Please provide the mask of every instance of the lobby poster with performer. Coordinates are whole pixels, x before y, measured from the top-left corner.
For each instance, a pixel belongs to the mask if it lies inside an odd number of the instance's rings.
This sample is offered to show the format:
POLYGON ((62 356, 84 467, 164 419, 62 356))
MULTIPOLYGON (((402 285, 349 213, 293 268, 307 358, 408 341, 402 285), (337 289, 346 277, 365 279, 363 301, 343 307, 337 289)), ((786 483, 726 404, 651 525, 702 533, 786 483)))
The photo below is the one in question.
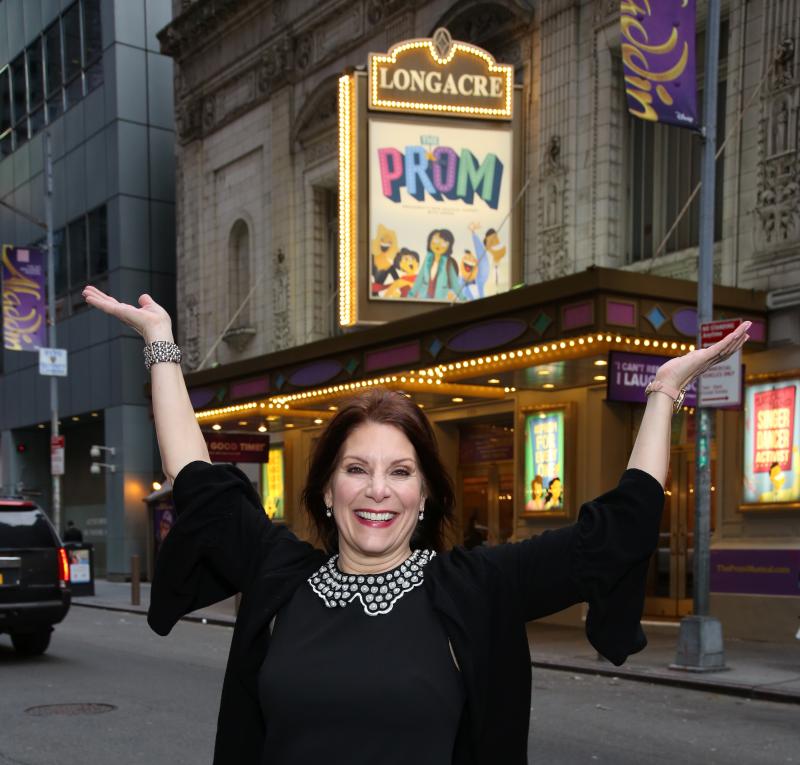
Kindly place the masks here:
POLYGON ((747 386, 745 397, 745 418, 743 488, 744 504, 763 504, 796 503, 800 501, 800 419, 797 414, 800 403, 800 379, 790 379, 771 383, 747 386))
POLYGON ((526 415, 524 423, 525 493, 524 513, 549 512, 564 512, 564 443, 565 409, 555 409, 532 412, 526 415))
POLYGON ((369 121, 369 204, 370 298, 376 300, 451 302, 465 302, 508 291, 511 287, 511 266, 510 227, 506 220, 512 206, 512 130, 509 124, 495 123, 482 127, 441 120, 372 117, 369 121))

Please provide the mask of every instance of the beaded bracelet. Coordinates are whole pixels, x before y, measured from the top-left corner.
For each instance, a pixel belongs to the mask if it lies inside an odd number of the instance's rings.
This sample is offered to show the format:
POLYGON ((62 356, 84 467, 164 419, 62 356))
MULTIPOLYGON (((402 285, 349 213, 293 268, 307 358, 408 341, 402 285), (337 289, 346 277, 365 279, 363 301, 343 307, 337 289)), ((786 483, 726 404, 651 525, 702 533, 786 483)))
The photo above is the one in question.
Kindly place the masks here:
POLYGON ((149 345, 145 345, 143 350, 145 367, 149 371, 153 364, 161 362, 172 362, 180 364, 182 359, 182 354, 178 345, 168 341, 155 341, 149 345))

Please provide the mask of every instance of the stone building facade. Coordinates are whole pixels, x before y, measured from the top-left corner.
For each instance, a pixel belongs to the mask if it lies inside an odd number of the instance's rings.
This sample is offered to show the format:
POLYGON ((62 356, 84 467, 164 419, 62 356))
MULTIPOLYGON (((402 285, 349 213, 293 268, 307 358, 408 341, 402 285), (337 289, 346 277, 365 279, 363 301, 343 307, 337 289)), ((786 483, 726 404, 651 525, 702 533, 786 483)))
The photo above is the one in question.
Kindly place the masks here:
MULTIPOLYGON (((700 140, 686 131, 680 140, 665 138, 672 128, 647 129, 652 156, 636 155, 622 87, 617 2, 563 0, 479 2, 247 2, 243 0, 175 0, 173 23, 161 33, 162 49, 175 59, 178 150, 177 199, 180 206, 178 248, 182 341, 188 349, 188 369, 194 369, 232 319, 231 328, 206 363, 224 363, 335 335, 336 87, 336 78, 349 67, 364 66, 367 54, 446 25, 453 37, 477 43, 516 68, 516 80, 524 87, 526 192, 520 202, 525 234, 525 283, 533 284, 596 266, 626 268, 678 278, 696 279, 696 204, 658 258, 652 256, 697 179, 700 140), (649 245, 635 243, 633 193, 648 183, 655 189, 649 245), (667 166, 674 160, 695 166, 690 178, 675 178, 667 166), (245 283, 255 288, 252 300, 237 318, 232 315, 247 293, 245 283), (230 265, 235 252, 242 261, 237 280, 230 265), (247 256, 234 232, 246 229, 247 256)), ((775 291, 775 305, 794 305, 800 283, 797 104, 800 81, 795 53, 800 11, 790 0, 724 3, 721 78, 725 85, 720 120, 729 136, 721 163, 720 213, 722 222, 715 253, 715 277, 718 284, 775 291)), ((796 318, 782 332, 797 339, 796 318)), ((702 37, 704 4, 700 3, 698 30, 702 37)))

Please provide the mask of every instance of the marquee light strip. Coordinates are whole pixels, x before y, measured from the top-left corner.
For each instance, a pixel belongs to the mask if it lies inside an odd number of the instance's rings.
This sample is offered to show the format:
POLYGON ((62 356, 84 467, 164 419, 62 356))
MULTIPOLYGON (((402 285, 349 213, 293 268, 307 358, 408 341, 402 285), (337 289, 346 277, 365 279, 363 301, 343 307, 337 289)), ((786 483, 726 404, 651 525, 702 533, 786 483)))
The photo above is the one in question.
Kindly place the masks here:
POLYGON ((397 110, 420 111, 429 111, 470 116, 484 116, 510 119, 512 115, 513 85, 513 66, 498 64, 490 54, 482 49, 462 42, 453 42, 446 58, 439 58, 432 39, 419 39, 405 42, 391 48, 387 54, 370 54, 370 107, 397 110), (487 65, 490 72, 502 75, 505 79, 505 100, 503 109, 484 107, 479 107, 381 99, 378 96, 378 64, 397 64, 397 55, 406 51, 426 47, 432 59, 438 66, 447 66, 458 51, 482 59, 487 65))
POLYGON ((351 75, 343 75, 338 82, 339 204, 339 324, 345 328, 353 325, 357 322, 355 289, 356 283, 356 207, 354 203, 355 191, 355 127, 354 110, 355 96, 354 89, 355 81, 351 75))
MULTIPOLYGON (((431 367, 329 386, 291 394, 274 396, 264 402, 254 402, 195 413, 198 419, 223 416, 257 408, 289 414, 290 405, 317 404, 326 399, 342 397, 380 386, 408 390, 413 386, 418 390, 449 394, 452 380, 525 367, 573 355, 585 356, 614 349, 626 349, 651 354, 679 355, 695 349, 695 345, 669 340, 635 337, 606 333, 594 333, 582 336, 551 341, 509 351, 437 365, 431 367)), ((513 393, 513 389, 502 389, 487 386, 494 399, 513 393)), ((478 391, 485 386, 457 386, 472 391, 472 395, 484 396, 478 391)))

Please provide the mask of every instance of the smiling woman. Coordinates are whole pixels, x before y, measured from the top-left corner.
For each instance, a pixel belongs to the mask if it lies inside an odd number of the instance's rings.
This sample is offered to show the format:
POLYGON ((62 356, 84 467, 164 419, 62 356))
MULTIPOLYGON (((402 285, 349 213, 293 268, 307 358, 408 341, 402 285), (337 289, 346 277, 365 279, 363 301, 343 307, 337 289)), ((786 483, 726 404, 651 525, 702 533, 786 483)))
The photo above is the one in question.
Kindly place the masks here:
MULTIPOLYGON (((670 415, 692 379, 745 344, 748 321, 718 344, 668 361, 658 369, 627 469, 616 487, 582 506, 577 523, 518 543, 444 550, 443 530, 453 514, 453 488, 440 460, 431 426, 418 407, 400 393, 373 389, 341 408, 325 428, 313 455, 303 501, 317 528, 324 551, 298 539, 285 525, 272 523, 247 477, 233 465, 211 464, 181 373, 169 315, 146 294, 135 308, 87 286, 86 302, 136 328, 148 344, 155 425, 165 473, 172 478, 177 517, 158 554, 147 621, 156 633, 166 635, 184 614, 241 592, 242 596, 224 681, 214 757, 214 765, 407 765, 522 765, 526 763, 531 691, 530 655, 525 623, 584 601, 589 603, 585 633, 597 651, 617 665, 647 644, 640 625, 648 560, 657 542, 670 445, 670 415)), ((560 498, 560 481, 549 481, 549 500, 560 498)))

